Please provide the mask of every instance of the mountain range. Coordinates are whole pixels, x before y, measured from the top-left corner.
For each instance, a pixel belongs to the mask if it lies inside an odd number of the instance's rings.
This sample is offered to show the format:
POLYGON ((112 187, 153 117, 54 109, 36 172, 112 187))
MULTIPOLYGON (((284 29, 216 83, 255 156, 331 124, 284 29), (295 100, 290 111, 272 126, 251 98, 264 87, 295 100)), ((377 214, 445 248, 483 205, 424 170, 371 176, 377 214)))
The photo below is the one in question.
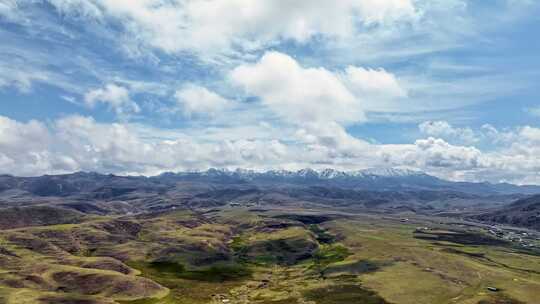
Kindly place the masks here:
MULTIPOLYGON (((47 175, 36 177, 18 177, 7 175, 0 175, 0 208, 45 207, 60 208, 90 214, 133 214, 165 211, 177 208, 208 208, 230 204, 253 207, 284 206, 322 206, 346 210, 354 209, 373 210, 380 212, 412 212, 426 214, 447 214, 476 215, 503 210, 515 201, 540 193, 540 186, 521 186, 509 184, 476 183, 448 181, 417 171, 394 169, 389 168, 347 172, 328 169, 320 171, 309 169, 294 171, 279 170, 262 172, 238 169, 233 171, 216 169, 198 172, 170 172, 151 177, 139 176, 122 176, 85 172, 60 175, 47 175)), ((30 222, 34 216, 33 210, 26 213, 30 222)), ((482 219, 494 221, 501 218, 486 216, 482 219)), ((55 214, 58 210, 46 210, 45 217, 48 213, 55 214)), ((43 214, 44 210, 36 209, 39 214, 43 214)), ((16 210, 15 214, 21 214, 21 210, 16 210)))
POLYGON ((462 182, 455 182, 441 179, 420 171, 407 170, 391 168, 377 168, 355 171, 340 171, 332 169, 326 169, 319 171, 307 168, 297 171, 275 170, 262 172, 238 169, 233 171, 216 169, 200 172, 165 173, 150 179, 165 180, 209 180, 227 182, 236 181, 243 181, 257 183, 285 183, 307 185, 329 185, 360 190, 391 191, 416 190, 443 191, 454 191, 479 195, 510 194, 533 194, 540 193, 540 186, 532 185, 526 185, 520 186, 507 183, 500 183, 496 184, 485 182, 480 183, 462 182))
POLYGON ((37 196, 67 196, 77 193, 85 192, 104 193, 108 191, 112 195, 118 195, 136 190, 158 191, 167 189, 179 182, 196 182, 200 183, 250 185, 261 187, 269 187, 282 185, 334 187, 359 191, 448 191, 481 196, 522 194, 529 195, 540 193, 540 186, 530 185, 521 186, 505 183, 494 184, 488 183, 455 182, 441 179, 419 171, 386 168, 346 172, 329 169, 318 171, 311 169, 304 169, 297 171, 266 171, 262 172, 239 169, 233 171, 218 169, 196 172, 169 172, 150 177, 140 176, 127 176, 107 175, 90 172, 80 172, 62 175, 47 175, 36 177, 18 177, 7 175, 0 175, 0 192, 10 190, 24 191, 37 196))
POLYGON ((514 226, 528 227, 533 229, 540 230, 540 195, 536 195, 518 200, 500 209, 476 216, 475 218, 479 220, 489 222, 514 226))

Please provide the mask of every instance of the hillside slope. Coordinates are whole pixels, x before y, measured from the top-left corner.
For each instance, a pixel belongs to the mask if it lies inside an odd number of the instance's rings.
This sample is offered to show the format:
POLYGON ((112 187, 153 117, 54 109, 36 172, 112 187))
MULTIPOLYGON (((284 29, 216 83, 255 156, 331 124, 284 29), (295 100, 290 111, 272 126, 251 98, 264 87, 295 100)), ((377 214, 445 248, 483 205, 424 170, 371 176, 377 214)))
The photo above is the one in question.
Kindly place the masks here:
POLYGON ((490 222, 525 227, 533 229, 540 230, 540 194, 519 200, 500 210, 479 215, 475 217, 477 219, 490 222))

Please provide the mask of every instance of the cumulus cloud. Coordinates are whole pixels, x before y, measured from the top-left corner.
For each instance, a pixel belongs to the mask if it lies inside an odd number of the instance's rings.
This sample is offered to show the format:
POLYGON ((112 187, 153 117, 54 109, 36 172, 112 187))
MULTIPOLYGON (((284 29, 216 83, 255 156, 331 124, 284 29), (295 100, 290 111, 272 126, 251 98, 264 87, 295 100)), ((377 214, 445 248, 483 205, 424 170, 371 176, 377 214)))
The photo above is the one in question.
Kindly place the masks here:
POLYGON ((333 167, 340 169, 351 170, 377 166, 393 166, 421 170, 438 176, 457 180, 529 183, 540 183, 540 177, 537 173, 540 168, 540 129, 528 125, 512 130, 513 140, 502 144, 495 150, 487 151, 471 146, 452 144, 440 138, 432 137, 417 140, 409 144, 373 144, 351 136, 340 124, 332 123, 302 127, 288 137, 269 137, 257 139, 220 139, 218 135, 230 132, 226 127, 214 130, 212 134, 189 133, 182 131, 160 131, 146 126, 123 123, 100 123, 92 118, 74 115, 62 118, 48 124, 36 121, 20 122, 0 116, 0 172, 21 175, 33 175, 69 172, 80 170, 122 174, 157 174, 164 171, 177 170, 206 169, 211 167, 230 168, 274 169, 278 168, 295 169, 306 167, 320 168, 333 167))
POLYGON ((534 143, 536 144, 540 144, 540 129, 529 126, 526 126, 519 129, 519 137, 524 139, 528 142, 534 143))
POLYGON ((84 95, 84 100, 87 106, 94 108, 98 103, 102 103, 108 106, 110 110, 114 111, 117 115, 122 116, 132 113, 136 113, 140 112, 140 108, 135 102, 131 100, 129 92, 126 88, 112 84, 108 84, 101 88, 92 90, 88 92, 84 95))
POLYGON ((351 135, 340 125, 334 122, 324 124, 308 124, 297 130, 295 136, 298 141, 306 146, 308 150, 318 156, 318 161, 331 163, 340 159, 347 158, 355 159, 364 157, 375 149, 368 143, 351 135))
POLYGON ((348 85, 357 95, 377 98, 394 98, 407 97, 407 92, 405 88, 404 89, 394 74, 390 73, 383 69, 365 69, 360 67, 350 66, 345 70, 345 80, 348 85))
POLYGON ((145 136, 146 132, 138 126, 124 123, 100 123, 90 117, 74 115, 59 119, 48 125, 33 120, 25 124, 0 115, 0 172, 19 175, 35 175, 71 172, 79 170, 126 174, 157 174, 164 171, 202 169, 213 167, 259 167, 272 168, 278 166, 291 155, 290 148, 277 139, 259 140, 240 139, 236 140, 210 140, 175 132, 173 136, 161 134, 165 139, 158 136, 154 130, 149 131, 154 137, 145 136))
POLYGON ((458 128, 453 126, 446 121, 427 121, 419 124, 419 130, 424 134, 431 136, 440 137, 452 140, 456 140, 459 142, 466 144, 472 144, 479 141, 478 135, 470 128, 458 128))
POLYGON ((257 63, 242 65, 234 69, 230 74, 230 79, 233 84, 240 87, 248 94, 260 98, 261 102, 270 108, 281 117, 292 123, 301 124, 313 122, 331 122, 350 123, 364 121, 365 117, 361 101, 350 92, 337 75, 323 68, 304 68, 293 58, 285 54, 277 52, 267 52, 257 63))
POLYGON ((185 85, 180 89, 176 91, 175 96, 177 102, 182 112, 187 116, 213 116, 223 111, 231 106, 231 102, 216 93, 211 91, 204 87, 191 83, 185 85))
POLYGON ((418 139, 412 144, 397 144, 377 145, 376 156, 387 166, 405 167, 423 171, 445 179, 464 181, 483 181, 487 180, 497 182, 501 181, 498 177, 494 177, 493 174, 483 174, 484 171, 492 166, 490 153, 485 152, 475 147, 467 146, 453 145, 440 138, 429 137, 425 139, 418 139))
POLYGON ((71 159, 55 153, 51 150, 53 138, 45 124, 34 120, 25 123, 16 121, 6 117, 0 116, 0 162, 2 173, 25 175, 32 175, 37 173, 58 172, 65 170, 70 171, 76 169, 71 159))
POLYGON ((300 124, 317 122, 321 123, 336 122, 342 124, 348 124, 366 121, 365 112, 366 108, 376 103, 385 100, 407 97, 407 92, 395 75, 383 69, 365 69, 361 67, 351 66, 342 71, 331 71, 323 67, 304 67, 293 58, 286 54, 274 51, 265 53, 257 62, 250 64, 244 64, 233 69, 229 75, 229 80, 233 85, 241 88, 249 95, 257 97, 267 106, 281 117, 292 123, 300 124))
MULTIPOLYGON (((156 174, 163 171, 178 170, 203 169, 211 167, 275 166, 284 159, 288 148, 278 140, 248 140, 244 139, 236 140, 214 140, 210 141, 178 132, 166 139, 147 138, 136 126, 116 123, 112 124, 97 123, 92 117, 70 116, 57 121, 55 125, 55 135, 64 149, 76 160, 80 167, 86 170, 95 170, 103 172, 117 172, 145 174, 156 174)), ((156 138, 155 130, 152 132, 156 138)))
POLYGON ((304 67, 293 58, 280 52, 267 52, 256 63, 239 65, 229 75, 229 80, 233 85, 242 89, 247 95, 256 97, 262 104, 268 108, 286 123, 298 127, 296 138, 307 144, 310 150, 327 155, 323 158, 338 158, 342 155, 362 155, 370 151, 366 142, 349 134, 345 128, 349 125, 366 121, 365 110, 365 105, 376 99, 395 98, 405 96, 407 92, 400 85, 396 77, 392 74, 383 70, 364 69, 359 67, 349 66, 345 71, 331 71, 322 67, 304 67))
MULTIPOLYGON (((286 143, 278 138, 254 139, 219 139, 212 135, 191 135, 179 131, 167 134, 158 132, 154 129, 146 130, 140 126, 122 123, 100 123, 89 117, 75 115, 59 119, 48 125, 34 121, 24 124, 2 117, 0 135, 11 133, 12 137, 2 137, 0 158, 0 162, 5 165, 0 172, 23 175, 34 175, 81 170, 109 173, 156 174, 164 171, 179 170, 204 169, 214 167, 270 169, 281 168, 294 168, 338 164, 349 159, 357 159, 363 149, 370 149, 363 141, 355 140, 337 124, 330 128, 302 129, 286 143), (21 130, 18 134, 14 129, 21 130)), ((228 133, 227 128, 213 131, 219 133, 228 133)))
POLYGON ((452 145, 441 139, 431 137, 427 139, 417 140, 414 145, 415 147, 415 152, 419 154, 416 162, 420 161, 420 163, 416 163, 417 167, 435 167, 452 168, 452 170, 474 169, 483 166, 482 157, 482 152, 478 149, 474 147, 456 146, 452 145))
POLYGON ((402 80, 395 75, 383 69, 369 69, 353 66, 349 66, 340 74, 340 78, 350 91, 363 100, 364 109, 369 112, 374 111, 386 111, 405 108, 408 103, 407 100, 409 93, 402 80))
POLYGON ((292 40, 302 43, 316 36, 337 37, 349 36, 355 32, 358 25, 388 24, 400 20, 412 20, 419 14, 412 0, 355 0, 329 1, 325 0, 269 1, 247 0, 172 0, 141 0, 137 1, 121 0, 93 0, 89 1, 71 0, 49 0, 57 9, 66 14, 70 13, 87 17, 102 21, 112 19, 122 25, 132 40, 172 53, 184 50, 207 51, 218 49, 230 49, 237 47, 247 49, 262 45, 272 44, 275 40, 292 40))
POLYGON ((49 137, 47 128, 41 123, 35 120, 32 120, 27 123, 23 123, 12 120, 6 117, 0 116, 0 145, 2 151, 8 150, 9 147, 14 147, 19 149, 19 153, 25 150, 38 150, 45 147, 49 137))
POLYGON ((506 145, 510 143, 515 140, 518 132, 514 130, 501 130, 497 128, 490 124, 484 124, 480 129, 479 133, 480 133, 482 137, 491 143, 495 145, 506 145))
POLYGON ((336 37, 352 35, 356 22, 368 24, 390 22, 403 18, 410 18, 416 14, 414 6, 410 0, 382 0, 374 1, 370 0, 318 1, 309 0, 289 1, 261 1, 253 0, 249 1, 233 0, 196 1, 188 1, 186 9, 190 26, 193 37, 197 37, 197 45, 212 46, 216 43, 226 45, 235 39, 248 37, 263 43, 281 38, 304 42, 317 35, 336 37), (220 12, 220 18, 215 17, 214 12, 220 12))

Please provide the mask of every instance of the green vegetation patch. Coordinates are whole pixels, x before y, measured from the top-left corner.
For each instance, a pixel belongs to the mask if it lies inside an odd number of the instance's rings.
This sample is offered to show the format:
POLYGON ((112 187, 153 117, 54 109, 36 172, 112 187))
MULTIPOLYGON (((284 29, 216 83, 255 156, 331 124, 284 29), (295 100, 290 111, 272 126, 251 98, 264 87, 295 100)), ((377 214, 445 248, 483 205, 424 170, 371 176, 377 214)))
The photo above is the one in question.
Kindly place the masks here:
POLYGON ((309 230, 314 233, 317 241, 322 244, 331 244, 335 242, 336 242, 336 237, 320 227, 319 225, 313 224, 309 226, 309 230))
POLYGON ((262 242, 251 247, 249 254, 255 262, 264 264, 273 263, 285 265, 292 265, 311 257, 317 248, 317 244, 307 239, 298 238, 300 239, 286 239, 270 240, 262 242))
POLYGON ((304 296, 307 300, 312 301, 318 304, 350 304, 354 303, 371 304, 387 304, 387 302, 374 292, 357 285, 334 285, 326 287, 308 290, 304 292, 304 296))
POLYGON ((210 282, 220 282, 243 279, 251 275, 250 269, 244 264, 240 263, 218 264, 198 269, 188 269, 183 265, 173 262, 168 262, 164 261, 162 262, 153 262, 148 264, 148 267, 153 271, 183 279, 210 282))
POLYGON ((246 266, 235 264, 239 268, 228 267, 223 265, 201 269, 187 269, 183 264, 172 262, 165 262, 153 263, 138 261, 140 262, 128 262, 130 266, 141 271, 143 276, 151 279, 170 289, 169 295, 160 299, 146 299, 140 300, 119 302, 125 304, 175 304, 179 303, 202 304, 210 303, 213 294, 225 294, 230 290, 243 284, 244 280, 251 278, 251 270, 244 267, 246 266))
POLYGON ((314 255, 313 259, 314 259, 315 263, 325 266, 330 264, 339 262, 344 260, 351 255, 351 253, 348 248, 342 245, 338 244, 337 245, 325 246, 321 247, 314 255))
POLYGON ((328 245, 320 247, 315 253, 312 258, 313 264, 310 268, 318 273, 322 277, 324 277, 326 268, 331 264, 343 261, 351 254, 348 248, 343 246, 344 245, 336 244, 334 245, 328 245))
POLYGON ((247 245, 245 239, 240 236, 237 236, 233 237, 229 245, 230 249, 234 252, 234 254, 236 257, 245 261, 246 260, 247 248, 248 250, 247 245))
POLYGON ((274 218, 291 220, 300 222, 307 225, 314 224, 320 224, 331 220, 333 219, 329 216, 323 215, 317 215, 297 214, 283 214, 285 215, 280 215, 274 216, 274 218))
POLYGON ((356 275, 354 276, 368 273, 372 273, 378 271, 383 267, 389 265, 388 263, 370 261, 368 260, 359 260, 361 261, 356 261, 349 263, 342 263, 328 266, 327 268, 323 270, 323 275, 328 276, 333 274, 356 275))
POLYGON ((235 253, 235 257, 240 261, 246 263, 250 263, 263 266, 272 264, 289 265, 293 265, 310 258, 312 258, 318 247, 318 243, 311 239, 310 234, 289 237, 287 234, 283 238, 271 239, 259 239, 247 241, 239 237, 233 239, 230 247, 235 253))

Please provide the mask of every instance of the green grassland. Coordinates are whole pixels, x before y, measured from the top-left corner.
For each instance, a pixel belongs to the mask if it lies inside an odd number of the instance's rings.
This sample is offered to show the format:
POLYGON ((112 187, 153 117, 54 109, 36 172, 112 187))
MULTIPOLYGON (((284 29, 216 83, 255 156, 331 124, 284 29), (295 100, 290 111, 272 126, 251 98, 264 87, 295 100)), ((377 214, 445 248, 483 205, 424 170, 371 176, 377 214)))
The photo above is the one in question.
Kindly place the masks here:
POLYGON ((297 304, 387 304, 498 304, 539 303, 540 277, 540 257, 536 253, 517 248, 503 242, 496 242, 471 227, 459 232, 453 227, 425 222, 433 228, 427 233, 417 232, 418 222, 413 225, 391 218, 372 215, 355 215, 323 217, 325 210, 252 211, 241 208, 225 208, 207 211, 181 211, 125 217, 88 217, 76 223, 0 230, 0 303, 13 304, 63 303, 102 304, 122 303, 127 304, 220 303, 297 304), (491 292, 486 287, 497 287, 499 292, 491 292))

